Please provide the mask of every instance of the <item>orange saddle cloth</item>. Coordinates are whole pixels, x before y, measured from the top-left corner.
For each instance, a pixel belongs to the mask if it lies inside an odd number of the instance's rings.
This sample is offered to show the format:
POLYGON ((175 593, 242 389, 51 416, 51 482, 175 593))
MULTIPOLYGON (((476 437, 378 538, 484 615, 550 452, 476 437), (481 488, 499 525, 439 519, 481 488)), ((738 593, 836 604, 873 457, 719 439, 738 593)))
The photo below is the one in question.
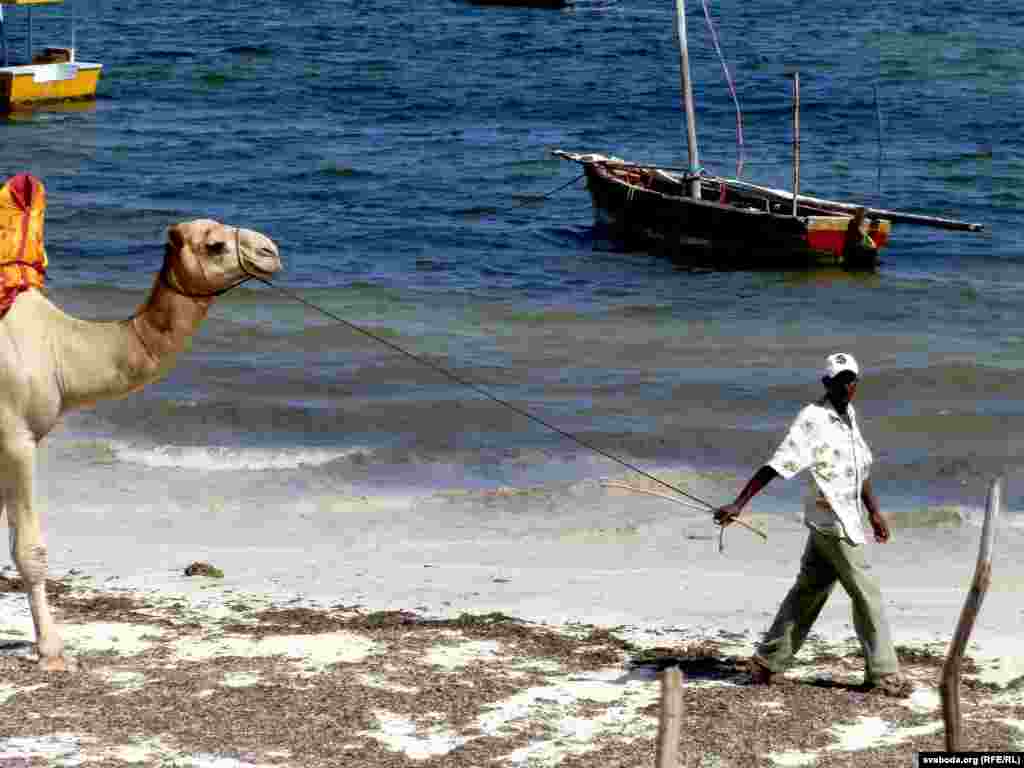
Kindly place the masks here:
POLYGON ((46 203, 46 194, 42 183, 32 175, 22 173, 9 178, 0 190, 0 318, 4 315, 22 291, 43 285, 48 262, 44 246, 44 218, 46 203))

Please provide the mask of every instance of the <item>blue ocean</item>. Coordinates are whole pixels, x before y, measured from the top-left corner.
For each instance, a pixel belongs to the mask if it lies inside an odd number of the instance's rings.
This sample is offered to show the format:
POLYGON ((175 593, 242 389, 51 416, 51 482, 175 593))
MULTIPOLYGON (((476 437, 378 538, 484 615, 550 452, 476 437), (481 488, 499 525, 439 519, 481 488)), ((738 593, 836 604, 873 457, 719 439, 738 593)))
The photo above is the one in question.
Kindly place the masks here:
MULTIPOLYGON (((77 58, 105 65, 96 102, 0 117, 0 176, 30 171, 46 185, 49 297, 71 315, 102 320, 129 317, 142 302, 161 263, 167 226, 201 216, 259 230, 278 242, 285 265, 277 284, 516 406, 515 411, 266 287, 248 284, 219 299, 190 348, 167 379, 130 398, 69 416, 44 444, 38 488, 61 559, 73 563, 60 531, 118 533, 131 550, 197 520, 216 520, 233 547, 260 544, 372 552, 385 541, 521 541, 543 530, 556 541, 668 525, 681 511, 665 500, 605 500, 597 481, 637 474, 605 454, 683 486, 714 505, 729 501, 776 445, 799 407, 821 395, 821 365, 833 350, 853 353, 863 368, 857 403, 863 430, 875 453, 874 488, 884 508, 912 528, 973 519, 993 475, 1005 475, 1010 517, 1024 506, 1024 352, 1021 118, 1024 11, 1002 3, 910 0, 830 4, 709 1, 709 11, 741 107, 743 179, 783 189, 792 186, 792 70, 801 72, 801 191, 821 197, 983 223, 980 235, 897 225, 875 273, 695 270, 655 254, 622 249, 597 225, 579 168, 552 155, 559 148, 681 167, 687 158, 673 4, 664 0, 578 0, 562 10, 478 6, 459 0, 301 0, 276 4, 223 1, 94 0, 75 4, 77 58)), ((700 3, 692 0, 687 21, 701 162, 709 173, 737 173, 737 113, 700 3)), ((797 514, 801 483, 780 481, 753 504, 763 513, 797 514)), ((36 43, 66 41, 71 20, 66 6, 34 13, 36 43)), ((24 49, 24 13, 7 8, 8 43, 15 55, 24 49)))

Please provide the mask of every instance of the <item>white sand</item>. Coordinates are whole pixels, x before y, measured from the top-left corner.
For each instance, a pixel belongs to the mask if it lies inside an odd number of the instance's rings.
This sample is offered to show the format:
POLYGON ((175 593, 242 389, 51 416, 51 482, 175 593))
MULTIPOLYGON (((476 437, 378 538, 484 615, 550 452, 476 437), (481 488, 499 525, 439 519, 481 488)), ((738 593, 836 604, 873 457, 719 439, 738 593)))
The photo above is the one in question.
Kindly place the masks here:
MULTIPOLYGON (((415 720, 403 713, 375 711, 378 726, 367 734, 388 748, 418 760, 443 755, 482 735, 502 736, 545 723, 548 732, 504 757, 506 765, 553 768, 568 755, 583 754, 594 749, 600 737, 611 737, 620 744, 656 735, 657 721, 640 713, 658 700, 660 693, 653 671, 639 670, 626 674, 619 666, 586 673, 548 675, 548 684, 524 689, 482 711, 465 734, 452 729, 440 714, 417 713, 415 720), (608 705, 600 714, 581 714, 580 706, 608 705)), ((203 635, 165 641, 177 663, 225 656, 258 658, 279 656, 294 662, 296 677, 315 675, 335 662, 358 662, 379 651, 377 644, 356 632, 335 632, 318 635, 282 635, 259 638, 206 631, 203 635)), ((0 757, 44 757, 55 765, 86 765, 106 757, 141 762, 160 760, 197 768, 255 768, 259 763, 221 756, 188 754, 158 740, 128 745, 102 745, 93 734, 54 734, 0 739, 0 757)), ((902 704, 915 712, 934 716, 927 724, 901 729, 877 717, 862 717, 856 722, 834 726, 831 745, 817 752, 784 752, 768 756, 779 766, 810 765, 821 752, 854 751, 895 744, 918 735, 938 732, 942 728, 938 694, 932 681, 918 681, 918 689, 902 704)), ((101 623, 64 625, 69 644, 76 649, 112 649, 129 658, 161 640, 165 632, 156 626, 101 623)), ((423 662, 454 673, 473 661, 500 662, 506 650, 499 641, 460 641, 456 632, 441 632, 423 662)), ((257 596, 215 583, 196 595, 185 615, 192 617, 224 617, 224 604, 234 601, 258 603, 257 596)), ((1018 667, 999 654, 1015 648, 1011 638, 991 639, 992 667, 981 666, 985 679, 1011 680, 1018 667)), ((96 667, 89 672, 111 683, 121 697, 146 685, 145 673, 96 667)), ((632 636, 647 636, 649 644, 670 644, 702 636, 701 629, 672 630, 634 627, 632 636)), ((260 673, 241 670, 224 674, 220 684, 231 688, 260 684, 260 673)), ((0 595, 0 619, 20 616, 21 595, 0 595)), ((6 681, 0 685, 0 703, 14 695, 47 685, 22 686, 6 681)), ((841 626, 830 649, 842 653, 854 645, 841 626)), ((518 667, 537 667, 532 659, 509 665, 509 676, 518 675, 518 667)), ((810 666, 789 670, 792 677, 814 673, 810 666)), ((732 638, 732 647, 749 649, 750 640, 732 638)), ((1019 691, 1001 693, 1008 703, 1019 701, 1019 691)), ((395 682, 379 678, 370 682, 397 690, 395 682)), ((765 702, 764 707, 778 711, 779 702, 765 702)), ((731 685, 709 681, 690 683, 700 685, 731 685)), ((1006 720, 1009 724, 1024 730, 1024 723, 1006 720)), ((399 686, 403 691, 415 690, 415 686, 399 686)), ((197 696, 212 695, 213 691, 200 691, 197 696)))
MULTIPOLYGON (((783 516, 764 515, 768 544, 739 529, 729 529, 725 555, 718 555, 714 538, 714 529, 704 520, 667 513, 651 522, 630 523, 634 508, 625 504, 616 535, 581 534, 570 520, 565 531, 525 541, 403 535, 392 527, 379 532, 294 539, 269 530, 224 530, 215 515, 153 535, 142 520, 104 536, 58 520, 51 537, 55 576, 72 567, 83 570, 99 588, 136 589, 164 604, 182 603, 182 618, 239 618, 230 604, 243 603, 251 609, 272 605, 361 606, 360 610, 405 609, 436 617, 496 611, 534 621, 616 627, 621 635, 654 646, 701 638, 726 641, 726 653, 748 654, 793 580, 805 536, 801 525, 783 516), (227 573, 224 580, 183 577, 181 568, 196 559, 212 562, 227 573)), ((547 685, 522 691, 478 715, 479 733, 499 735, 541 721, 551 726, 548 734, 505 758, 509 765, 554 766, 567 754, 586 753, 603 733, 623 742, 651 735, 657 722, 636 713, 657 700, 657 686, 651 679, 627 678, 621 668, 550 679, 547 685), (603 716, 581 716, 577 710, 587 700, 611 705, 603 716)), ((901 533, 887 546, 871 545, 869 554, 881 581, 897 644, 928 644, 942 654, 957 621, 976 561, 976 529, 901 533)), ((968 651, 980 664, 980 680, 1004 685, 1024 675, 1024 621, 1017 585, 1024 585, 1024 563, 1012 555, 1024 544, 1023 532, 1007 529, 998 540, 992 590, 982 606, 968 651)), ((357 663, 379 651, 374 642, 354 632, 258 637, 213 633, 169 642, 177 663, 227 656, 287 658, 298 676, 316 675, 335 662, 357 663)), ((896 743, 941 726, 934 681, 923 681, 906 706, 937 719, 912 729, 899 729, 874 717, 836 727, 828 750, 856 750, 896 743)), ((446 754, 468 738, 439 723, 381 711, 374 737, 391 748, 418 757, 446 754)), ((110 649, 125 657, 139 654, 169 635, 158 626, 97 623, 63 626, 71 652, 110 649)), ((0 738, 0 758, 31 754, 69 761, 90 753, 84 735, 44 734, 21 740, 0 738)), ((474 661, 497 662, 503 649, 495 642, 450 642, 452 635, 425 654, 425 662, 453 672, 474 661)), ((837 589, 813 631, 843 653, 855 646, 848 597, 837 589)), ((31 639, 32 631, 24 595, 0 595, 0 644, 31 639)), ((249 768, 249 764, 215 756, 182 756, 173 745, 119 745, 154 758, 191 760, 204 768, 249 768)), ((146 684, 145 675, 115 673, 106 679, 124 693, 146 684)), ((786 753, 771 756, 780 766, 813 763, 814 754, 786 753)), ((243 671, 223 676, 223 686, 256 685, 260 677, 243 671)), ((368 683, 396 690, 416 689, 385 678, 365 677, 368 683)), ((26 687, 0 680, 0 704, 26 687)), ((381 503, 382 515, 401 516, 401 509, 381 503)), ((1006 691, 1006 703, 1021 701, 1021 693, 1006 691)), ((24 646, 2 651, 25 654, 24 646)))
MULTIPOLYGON (((478 717, 469 730, 490 736, 506 735, 542 723, 549 725, 553 732, 549 738, 532 738, 530 745, 514 751, 505 758, 511 765, 554 766, 568 754, 583 754, 593 749, 598 736, 613 736, 621 743, 656 733, 657 723, 637 714, 656 700, 660 693, 657 685, 651 685, 649 680, 637 679, 623 683, 621 667, 591 673, 564 676, 548 685, 524 690, 497 704, 478 717), (576 708, 587 701, 615 704, 598 717, 579 717, 576 708)), ((403 715, 379 710, 375 714, 380 728, 365 734, 379 741, 390 749, 418 760, 446 754, 472 739, 452 731, 441 722, 425 728, 403 715)), ((418 719, 429 719, 431 713, 420 713, 418 719)))
POLYGON ((565 755, 586 753, 592 750, 596 739, 601 736, 612 736, 621 744, 657 733, 657 722, 637 715, 639 711, 658 700, 660 693, 658 686, 642 680, 633 680, 621 683, 622 669, 611 669, 583 675, 569 676, 546 686, 529 689, 512 697, 478 720, 479 727, 486 733, 500 733, 518 721, 545 721, 556 730, 551 738, 532 740, 531 744, 515 751, 506 758, 514 765, 555 766, 565 755), (577 716, 575 708, 583 701, 615 704, 596 718, 577 716))
POLYGON ((163 630, 157 626, 117 623, 89 623, 87 624, 64 624, 63 634, 67 647, 71 653, 94 651, 111 650, 122 656, 136 655, 153 647, 154 643, 164 635, 163 630))
POLYGON ((401 715, 378 709, 374 714, 379 724, 378 729, 364 734, 379 741, 390 750, 403 753, 413 759, 424 759, 448 753, 465 743, 467 739, 441 725, 425 731, 417 728, 416 723, 401 715))
POLYGON ((298 668, 298 674, 315 674, 327 666, 336 663, 351 663, 361 661, 376 649, 376 644, 365 637, 351 632, 338 632, 313 635, 275 636, 258 639, 245 636, 221 636, 201 640, 186 638, 173 642, 172 647, 175 660, 193 662, 218 657, 264 657, 283 656, 295 661, 298 668))
POLYGON ((448 670, 457 669, 477 660, 493 659, 500 649, 500 645, 495 641, 472 641, 449 645, 440 645, 433 648, 427 653, 425 660, 427 664, 438 666, 448 670))

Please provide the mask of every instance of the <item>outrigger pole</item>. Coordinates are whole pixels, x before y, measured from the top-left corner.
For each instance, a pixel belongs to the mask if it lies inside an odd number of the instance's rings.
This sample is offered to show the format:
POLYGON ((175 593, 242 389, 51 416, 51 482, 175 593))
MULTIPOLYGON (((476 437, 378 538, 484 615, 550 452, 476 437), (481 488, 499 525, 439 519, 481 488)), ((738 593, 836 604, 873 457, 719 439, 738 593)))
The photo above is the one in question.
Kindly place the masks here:
POLYGON ((685 12, 685 0, 676 0, 677 33, 680 59, 681 88, 685 111, 688 146, 689 181, 690 195, 695 200, 701 200, 701 184, 699 176, 699 162, 691 81, 688 54, 685 12))
MULTIPOLYGON (((978 232, 984 231, 985 227, 983 224, 877 208, 867 208, 865 212, 868 218, 883 218, 895 223, 925 226, 948 230, 978 232)), ((721 179, 722 183, 752 191, 784 204, 791 203, 795 196, 790 192, 766 187, 735 179, 721 179)), ((800 204, 827 210, 853 214, 863 206, 804 195, 797 195, 800 204)))

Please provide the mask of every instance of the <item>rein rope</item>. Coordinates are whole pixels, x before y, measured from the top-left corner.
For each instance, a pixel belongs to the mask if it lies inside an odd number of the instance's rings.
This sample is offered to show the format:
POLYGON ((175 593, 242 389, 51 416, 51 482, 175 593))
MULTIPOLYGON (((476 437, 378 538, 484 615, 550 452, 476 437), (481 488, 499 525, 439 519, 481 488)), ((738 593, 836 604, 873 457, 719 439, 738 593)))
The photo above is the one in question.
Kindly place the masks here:
MULTIPOLYGON (((246 276, 226 288, 210 293, 190 293, 172 282, 166 258, 160 273, 160 280, 169 289, 181 295, 191 298, 212 298, 220 296, 250 280, 258 281, 276 292, 326 316, 351 330, 386 346, 404 356, 443 375, 450 380, 496 403, 597 454, 602 456, 699 505, 697 509, 710 512, 717 510, 716 506, 673 484, 557 426, 527 410, 493 394, 486 388, 422 356, 409 351, 399 345, 307 300, 296 293, 275 284, 268 279, 252 272, 247 269, 241 256, 238 228, 235 228, 236 259, 241 270, 246 276)), ((557 192, 577 181, 582 175, 553 191, 557 192)), ((720 552, 722 547, 721 536, 725 534, 723 525, 720 535, 720 552)))
POLYGON ((428 359, 407 350, 391 341, 305 299, 294 292, 274 284, 266 278, 251 274, 252 278, 264 284, 273 290, 314 310, 356 332, 366 336, 388 347, 406 357, 441 374, 456 383, 471 390, 496 403, 538 424, 583 447, 608 459, 700 505, 707 511, 715 511, 716 506, 660 478, 617 456, 562 429, 531 412, 493 394, 482 386, 428 359))

